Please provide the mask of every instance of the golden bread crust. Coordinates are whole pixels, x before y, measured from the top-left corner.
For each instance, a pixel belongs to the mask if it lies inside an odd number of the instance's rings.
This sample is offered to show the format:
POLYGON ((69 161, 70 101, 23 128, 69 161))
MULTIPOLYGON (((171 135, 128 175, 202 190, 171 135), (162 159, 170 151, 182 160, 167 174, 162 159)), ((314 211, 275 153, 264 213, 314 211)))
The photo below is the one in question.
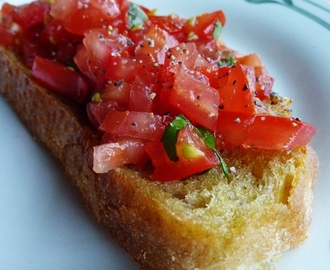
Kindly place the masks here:
POLYGON ((72 182, 79 190, 86 205, 97 221, 103 224, 115 240, 127 250, 143 269, 268 269, 279 258, 282 251, 296 246, 302 243, 306 237, 311 220, 312 191, 318 166, 317 156, 310 146, 302 147, 290 152, 244 149, 229 149, 221 153, 233 170, 230 180, 225 178, 221 169, 215 168, 206 173, 186 180, 167 183, 152 182, 150 174, 127 167, 122 167, 105 174, 97 175, 92 170, 92 148, 99 140, 99 134, 88 125, 84 112, 76 104, 45 89, 31 80, 30 73, 20 62, 18 57, 4 48, 0 48, 0 89, 2 93, 35 137, 43 144, 59 159, 72 182))

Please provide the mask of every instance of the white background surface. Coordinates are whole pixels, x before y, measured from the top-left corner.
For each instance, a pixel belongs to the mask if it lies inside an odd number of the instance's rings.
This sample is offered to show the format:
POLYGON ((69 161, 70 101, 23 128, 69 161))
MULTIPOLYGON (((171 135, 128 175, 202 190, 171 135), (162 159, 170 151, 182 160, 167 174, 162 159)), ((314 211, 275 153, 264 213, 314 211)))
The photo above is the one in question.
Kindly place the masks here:
MULTIPOLYGON (((246 53, 256 52, 261 55, 270 73, 276 80, 274 89, 281 94, 293 98, 295 102, 292 108, 295 116, 313 124, 319 129, 311 144, 320 157, 320 169, 315 189, 313 220, 310 230, 310 235, 304 244, 296 250, 285 252, 277 270, 307 269, 330 270, 330 117, 330 31, 297 12, 278 4, 251 4, 241 0, 195 0, 165 1, 141 0, 137 2, 151 8, 158 7, 158 14, 176 13, 185 18, 223 8, 227 17, 227 23, 223 32, 223 38, 228 46, 246 53)), ((33 270, 46 269, 102 269, 139 269, 127 254, 108 238, 102 227, 94 222, 80 203, 79 197, 63 174, 59 165, 29 134, 1 96, 0 99, 0 248, 0 269, 7 270, 29 269, 33 270)), ((330 13, 314 7, 302 0, 293 1, 305 9, 330 22, 330 13)), ((329 1, 315 1, 330 9, 329 1)), ((26 1, 10 1, 10 3, 21 3, 26 1)))

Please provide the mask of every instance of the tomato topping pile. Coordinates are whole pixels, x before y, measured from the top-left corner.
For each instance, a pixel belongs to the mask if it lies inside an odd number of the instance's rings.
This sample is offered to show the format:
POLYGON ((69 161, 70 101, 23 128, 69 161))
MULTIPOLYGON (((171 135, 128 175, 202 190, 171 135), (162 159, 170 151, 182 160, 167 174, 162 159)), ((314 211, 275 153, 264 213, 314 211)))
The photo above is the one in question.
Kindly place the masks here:
POLYGON ((1 11, 0 44, 20 53, 26 65, 31 68, 33 78, 49 89, 73 99, 85 106, 92 125, 103 133, 102 142, 94 148, 94 172, 105 173, 124 164, 134 164, 143 166, 151 160, 154 167, 154 178, 158 181, 169 181, 181 179, 207 170, 218 165, 222 166, 225 175, 229 177, 228 170, 219 152, 228 146, 274 150, 288 150, 307 145, 316 132, 315 127, 298 119, 279 115, 271 109, 273 80, 256 54, 242 56, 224 45, 221 39, 221 33, 226 21, 225 15, 221 10, 210 13, 205 13, 190 19, 184 19, 175 15, 163 16, 156 15, 155 11, 124 0, 66 0, 40 1, 18 6, 4 3, 1 11))

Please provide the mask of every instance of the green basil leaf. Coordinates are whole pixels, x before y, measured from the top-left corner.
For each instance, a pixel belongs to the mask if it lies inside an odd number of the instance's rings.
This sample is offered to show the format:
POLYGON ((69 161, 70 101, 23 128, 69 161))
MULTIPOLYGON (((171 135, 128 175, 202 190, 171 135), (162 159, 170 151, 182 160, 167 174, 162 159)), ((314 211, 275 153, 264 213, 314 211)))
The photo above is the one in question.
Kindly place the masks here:
POLYGON ((216 153, 220 161, 221 166, 224 173, 227 179, 229 179, 230 176, 227 165, 219 153, 215 150, 216 153))
POLYGON ((137 5, 133 3, 129 6, 128 10, 129 28, 134 30, 135 29, 140 29, 142 26, 144 22, 148 20, 148 17, 146 13, 137 5))
POLYGON ((223 27, 222 26, 219 20, 216 20, 215 25, 212 36, 214 40, 218 41, 221 35, 223 27))
POLYGON ((204 141, 204 142, 209 148, 214 149, 215 149, 216 146, 215 139, 212 133, 204 128, 202 127, 197 127, 197 129, 200 135, 204 141))
POLYGON ((228 168, 225 162, 219 153, 216 149, 216 144, 214 136, 211 132, 202 127, 198 127, 195 129, 197 129, 200 135, 207 146, 213 150, 219 159, 222 169, 227 179, 228 178, 230 177, 229 173, 228 168))
POLYGON ((227 59, 221 59, 218 63, 218 65, 219 67, 232 66, 234 65, 236 61, 234 57, 232 56, 231 56, 227 59))
POLYGON ((176 150, 176 145, 179 131, 183 129, 190 122, 181 114, 177 116, 173 119, 173 120, 166 128, 163 135, 162 140, 164 147, 165 150, 168 156, 172 161, 177 162, 178 158, 176 150))

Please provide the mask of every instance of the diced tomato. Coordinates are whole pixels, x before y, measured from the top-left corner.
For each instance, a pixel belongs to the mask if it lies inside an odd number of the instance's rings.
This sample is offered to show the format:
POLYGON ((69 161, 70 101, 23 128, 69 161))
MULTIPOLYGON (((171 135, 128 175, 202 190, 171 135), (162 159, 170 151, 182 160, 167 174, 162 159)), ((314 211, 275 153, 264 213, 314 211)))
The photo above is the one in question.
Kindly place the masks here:
POLYGON ((105 132, 121 136, 138 138, 150 140, 155 140, 160 139, 165 129, 165 125, 164 124, 161 116, 152 113, 142 112, 126 111, 122 112, 116 111, 109 111, 106 117, 100 126, 99 129, 105 132))
POLYGON ((125 55, 129 53, 125 50, 125 48, 129 47, 130 42, 127 38, 120 34, 115 31, 110 32, 106 30, 101 29, 97 29, 87 33, 83 41, 84 46, 81 46, 78 51, 76 56, 74 58, 75 62, 80 70, 86 75, 94 82, 96 83, 96 88, 99 89, 103 87, 105 83, 105 75, 109 65, 113 64, 115 63, 110 63, 115 56, 118 60, 118 56, 125 55))
POLYGON ((242 56, 224 45, 221 40, 221 32, 226 20, 223 11, 205 13, 188 20, 174 16, 157 16, 147 8, 133 4, 126 0, 57 0, 53 1, 37 1, 17 7, 4 2, 1 11, 0 33, 2 46, 7 46, 21 54, 27 66, 32 68, 32 74, 36 81, 57 93, 68 96, 81 103, 87 102, 87 114, 91 123, 103 133, 100 146, 94 147, 94 170, 101 173, 128 163, 143 165, 150 157, 155 167, 155 179, 161 181, 181 179, 219 165, 219 159, 215 151, 207 146, 194 126, 202 127, 215 135, 219 147, 234 146, 274 150, 288 150, 308 144, 316 130, 312 125, 293 119, 274 116, 265 106, 258 107, 256 102, 270 101, 274 79, 267 72, 259 56, 254 54, 242 56), (181 114, 187 119, 185 128, 178 130, 178 140, 171 147, 176 150, 178 162, 171 161, 164 148, 164 131, 181 114), (91 102, 86 99, 92 88, 94 93, 91 102))
POLYGON ((136 72, 138 68, 138 66, 142 64, 132 57, 126 57, 118 55, 117 55, 113 57, 112 57, 110 62, 108 65, 105 75, 105 79, 112 82, 118 82, 122 80, 127 83, 132 83, 135 78, 136 72))
POLYGON ((216 72, 208 73, 204 73, 209 77, 211 86, 218 90, 220 97, 219 108, 225 111, 240 112, 246 114, 254 114, 254 109, 253 98, 255 90, 254 85, 251 85, 241 65, 238 65, 219 68, 216 72))
POLYGON ((175 15, 171 14, 173 15, 165 16, 156 16, 150 15, 149 18, 153 25, 156 25, 164 30, 170 34, 170 35, 175 37, 180 43, 185 41, 187 37, 187 35, 183 30, 183 26, 186 21, 187 20, 179 17, 180 16, 175 15))
POLYGON ((303 146, 307 145, 316 132, 316 128, 309 124, 290 118, 279 117, 267 115, 265 116, 259 115, 255 117, 254 122, 248 127, 247 132, 247 138, 243 145, 244 147, 253 148, 275 150, 291 150, 297 147, 303 146))
POLYGON ((85 101, 87 94, 89 90, 89 86, 80 74, 68 68, 61 65, 50 60, 41 58, 37 56, 34 61, 32 69, 32 74, 35 80, 50 89, 60 94, 70 97, 79 102, 85 101))
POLYGON ((192 69, 196 66, 200 67, 201 66, 210 67, 208 63, 206 63, 205 59, 202 59, 197 49, 195 44, 191 42, 187 42, 189 43, 182 43, 175 47, 170 49, 167 51, 164 65, 170 70, 174 65, 174 67, 180 63, 184 64, 187 68, 192 69))
POLYGON ((33 1, 31 3, 19 6, 14 6, 7 3, 4 3, 2 7, 2 14, 5 16, 11 16, 12 20, 21 26, 25 30, 35 25, 39 24, 43 24, 50 9, 50 3, 46 1, 33 1))
POLYGON ((247 134, 246 129, 254 122, 255 116, 250 114, 245 114, 234 112, 219 110, 218 122, 217 131, 217 135, 220 140, 223 144, 226 144, 238 146, 242 145, 247 139, 247 134))
POLYGON ((210 13, 204 13, 196 17, 186 21, 186 22, 183 27, 187 34, 188 32, 188 37, 191 36, 191 39, 197 38, 198 40, 206 42, 212 40, 213 40, 213 32, 215 28, 217 20, 221 25, 222 28, 225 24, 226 20, 224 13, 221 10, 210 13))
POLYGON ((92 0, 87 2, 80 0, 66 1, 68 0, 56 0, 52 6, 50 14, 56 19, 63 21, 64 27, 73 34, 83 35, 89 29, 100 28, 107 29, 109 25, 114 25, 114 27, 123 29, 125 21, 121 14, 125 14, 125 10, 128 6, 128 2, 124 1, 106 0, 108 1, 92 0))
POLYGON ((121 107, 116 101, 110 100, 111 101, 98 102, 100 101, 89 102, 87 105, 87 114, 89 119, 93 126, 97 127, 101 126, 100 125, 103 121, 110 110, 116 110, 120 111, 121 107))
POLYGON ((312 125, 290 118, 280 117, 268 115, 248 115, 232 112, 219 112, 219 117, 217 133, 222 143, 231 145, 240 146, 247 148, 253 148, 273 150, 291 150, 297 147, 306 145, 316 133, 316 129, 312 125))
POLYGON ((137 46, 136 51, 136 55, 137 59, 142 59, 150 64, 149 65, 151 66, 156 63, 157 64, 163 64, 165 60, 165 54, 168 49, 173 47, 179 44, 175 38, 171 36, 165 31, 156 25, 152 25, 149 31, 144 38, 144 40, 137 46), (145 60, 147 55, 151 59, 145 60))
POLYGON ((253 78, 250 78, 255 81, 256 93, 257 97, 261 100, 264 100, 269 97, 273 86, 274 80, 268 73, 263 64, 259 55, 255 54, 250 54, 245 56, 237 58, 238 62, 243 65, 252 67, 254 70, 253 78))
POLYGON ((135 78, 131 85, 129 100, 129 110, 133 111, 150 112, 154 112, 154 103, 155 98, 159 93, 161 86, 160 81, 159 83, 158 77, 159 69, 157 65, 151 69, 147 69, 143 68, 139 70, 136 74, 135 78))
POLYGON ((264 67, 257 67, 255 68, 256 88, 256 92, 257 96, 260 100, 264 100, 270 97, 270 94, 272 90, 274 82, 274 78, 269 75, 267 71, 264 67))
POLYGON ((145 142, 140 139, 126 138, 117 142, 113 142, 99 145, 94 147, 93 162, 93 170, 97 173, 105 173, 111 170, 126 164, 134 164, 142 166, 148 161, 148 156, 145 151, 145 142))
POLYGON ((0 45, 7 47, 10 47, 16 49, 18 46, 17 41, 18 43, 17 36, 17 32, 15 29, 15 25, 12 29, 5 27, 4 28, 1 24, 0 27, 0 34, 1 38, 0 41, 0 45))
POLYGON ((197 133, 191 125, 188 125, 179 132, 178 138, 177 151, 179 160, 176 162, 171 161, 167 155, 164 148, 163 143, 159 141, 155 141, 146 145, 146 150, 150 157, 155 168, 154 174, 155 180, 164 182, 167 181, 178 180, 191 175, 202 172, 215 166, 219 165, 219 160, 214 151, 205 145, 204 141, 197 133))
POLYGON ((215 132, 218 115, 219 93, 213 88, 208 85, 207 77, 197 72, 192 73, 182 65, 180 65, 174 75, 175 78, 172 87, 163 89, 162 90, 168 92, 168 100, 169 104, 178 110, 194 123, 202 126, 215 132))

